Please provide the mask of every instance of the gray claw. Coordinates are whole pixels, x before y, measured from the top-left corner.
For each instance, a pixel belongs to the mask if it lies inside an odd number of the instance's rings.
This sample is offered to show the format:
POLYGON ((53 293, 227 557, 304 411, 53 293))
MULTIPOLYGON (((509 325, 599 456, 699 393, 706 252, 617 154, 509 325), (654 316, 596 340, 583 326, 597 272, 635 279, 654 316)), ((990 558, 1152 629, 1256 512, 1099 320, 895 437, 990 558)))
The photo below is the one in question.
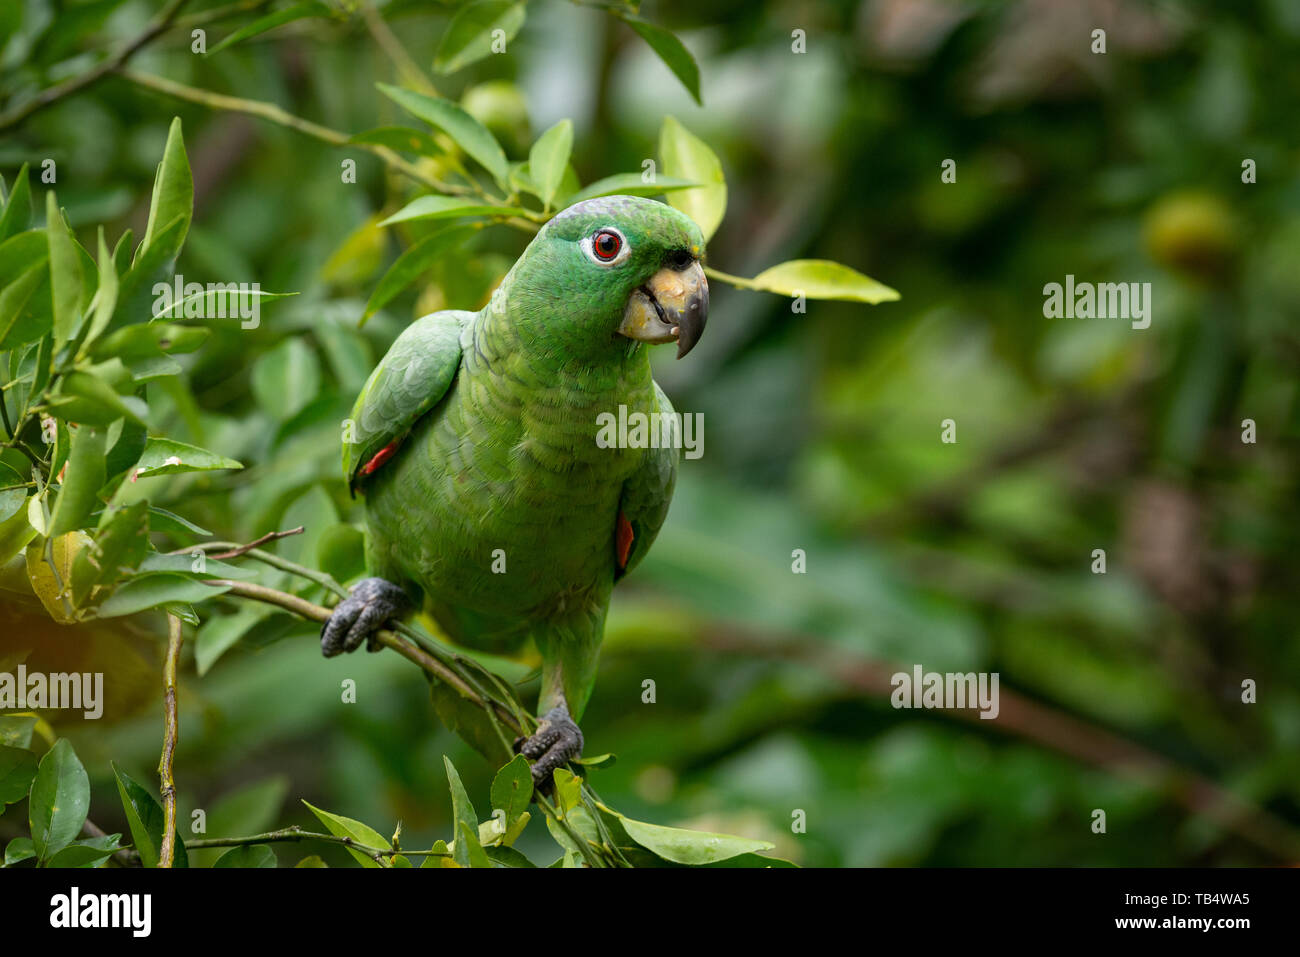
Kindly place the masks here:
POLYGON ((554 770, 581 754, 584 743, 582 732, 570 716, 566 707, 561 705, 552 709, 543 716, 536 732, 530 737, 516 742, 517 750, 532 761, 532 774, 535 787, 549 786, 554 770))
POLYGON ((325 657, 332 657, 344 652, 354 651, 365 640, 370 651, 377 651, 379 647, 375 642, 375 634, 389 621, 402 617, 409 608, 409 600, 400 587, 380 578, 368 578, 362 580, 353 588, 349 597, 339 602, 321 629, 321 648, 325 657))

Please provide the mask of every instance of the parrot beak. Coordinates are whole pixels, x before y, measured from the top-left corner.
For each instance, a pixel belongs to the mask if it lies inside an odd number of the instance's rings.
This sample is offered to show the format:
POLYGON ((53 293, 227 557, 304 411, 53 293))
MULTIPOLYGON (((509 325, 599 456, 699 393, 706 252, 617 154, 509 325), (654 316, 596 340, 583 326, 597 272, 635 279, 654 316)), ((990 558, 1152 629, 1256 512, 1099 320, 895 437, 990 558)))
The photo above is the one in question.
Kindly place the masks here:
POLYGON ((707 320, 709 297, 707 279, 697 259, 684 268, 663 267, 629 297, 622 322, 618 329, 619 334, 638 341, 655 344, 678 341, 678 359, 685 356, 699 340, 707 320))

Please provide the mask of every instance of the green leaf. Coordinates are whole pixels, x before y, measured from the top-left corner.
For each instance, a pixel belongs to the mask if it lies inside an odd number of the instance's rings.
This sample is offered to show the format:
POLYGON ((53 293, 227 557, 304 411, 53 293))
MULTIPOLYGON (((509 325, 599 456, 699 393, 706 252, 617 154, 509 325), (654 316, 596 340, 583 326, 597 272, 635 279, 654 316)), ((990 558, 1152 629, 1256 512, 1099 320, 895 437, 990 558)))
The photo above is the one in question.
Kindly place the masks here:
POLYGON ((0 744, 0 806, 16 803, 26 798, 37 772, 38 762, 35 754, 27 750, 0 744))
POLYGON ((42 259, 29 267, 13 281, 0 290, 0 349, 10 349, 45 335, 50 329, 48 322, 43 322, 41 313, 34 308, 33 298, 49 278, 48 259, 42 259))
POLYGON ((225 38, 207 53, 209 57, 235 44, 290 22, 306 18, 321 17, 330 17, 333 13, 322 3, 310 0, 268 14, 247 24, 225 38))
POLYGON ((453 858, 461 867, 480 868, 490 868, 492 864, 479 841, 476 833, 477 825, 473 830, 463 821, 458 821, 457 836, 453 850, 453 858))
POLYGON ((495 31, 502 30, 507 43, 517 35, 525 20, 524 3, 507 0, 482 0, 464 6, 456 13, 443 36, 436 53, 433 65, 435 71, 443 75, 455 72, 491 54, 495 31))
POLYGON ((0 243, 29 228, 32 214, 28 164, 24 163, 18 173, 0 216, 0 243))
POLYGON ((699 68, 693 56, 676 35, 669 31, 652 23, 630 15, 623 15, 622 19, 640 35, 683 84, 698 104, 702 105, 699 68))
MULTIPOLYGON (((463 825, 476 835, 478 826, 478 820, 475 810, 459 775, 456 769, 449 758, 444 755, 444 762, 452 800, 453 819, 458 825, 463 825)), ((456 834, 459 838, 459 829, 456 834)))
POLYGON ((718 862, 744 854, 773 849, 774 845, 768 842, 729 835, 675 828, 635 821, 622 815, 616 815, 632 840, 666 860, 686 865, 700 865, 718 862))
POLYGON ((138 463, 137 477, 165 475, 192 472, 243 468, 241 463, 201 448, 170 439, 150 437, 138 463))
POLYGON ((98 503, 96 493, 106 482, 105 465, 107 429, 83 425, 73 432, 64 479, 54 506, 49 534, 56 537, 81 527, 98 503))
POLYGON ((79 608, 95 586, 110 585, 134 570, 143 558, 148 548, 148 510, 146 502, 142 501, 120 508, 108 509, 101 513, 96 531, 90 544, 78 551, 74 559, 71 575, 72 601, 79 608))
POLYGON ((212 558, 204 557, 202 563, 202 571, 196 570, 195 565, 198 557, 186 553, 172 554, 153 552, 147 555, 139 565, 135 573, 136 577, 160 574, 179 574, 195 578, 255 579, 258 575, 256 570, 231 564, 212 558))
POLYGON ((144 251, 157 247, 153 251, 164 261, 172 259, 179 251, 187 234, 193 211, 193 184, 191 172, 183 141, 181 121, 178 116, 171 123, 163 157, 157 168, 146 232, 135 257, 137 263, 141 262, 144 251), (182 225, 174 231, 169 231, 177 220, 182 225))
POLYGON ((63 376, 59 383, 59 393, 50 398, 51 414, 65 421, 107 426, 121 417, 142 425, 142 417, 136 409, 143 405, 137 398, 120 396, 107 382, 90 372, 75 370, 63 376))
POLYGON ((0 462, 0 489, 8 489, 0 491, 0 521, 4 521, 17 512, 23 506, 27 496, 28 489, 20 487, 12 488, 7 487, 21 484, 27 481, 30 474, 29 470, 26 475, 20 473, 5 463, 0 462))
POLYGON ((369 298, 362 319, 363 323, 382 308, 404 289, 417 279, 449 250, 459 246, 479 230, 475 225, 460 225, 441 229, 437 232, 425 237, 401 254, 380 280, 369 298))
MULTIPOLYGON (((143 867, 157 868, 164 824, 164 812, 152 795, 113 763, 112 767, 132 839, 132 845, 140 856, 143 867)), ((176 833, 173 866, 177 868, 188 867, 188 860, 184 844, 176 833)))
POLYGON ((209 328, 154 322, 128 325, 115 331, 96 345, 91 351, 91 355, 98 360, 116 356, 126 362, 136 359, 146 359, 165 354, 176 354, 192 352, 199 348, 212 334, 209 328))
POLYGON ((678 177, 704 184, 692 189, 669 194, 669 204, 693 219, 700 228, 707 243, 723 219, 726 207, 727 189, 720 161, 714 152, 701 140, 692 134, 673 117, 665 116, 660 132, 659 149, 662 172, 668 176, 678 177))
POLYGON ((422 130, 403 126, 384 126, 355 134, 349 138, 349 143, 384 146, 395 151, 415 153, 422 156, 435 157, 444 153, 431 136, 422 130))
POLYGON ((328 868, 327 863, 318 855, 311 855, 300 860, 295 866, 295 868, 328 868))
POLYGON ((540 136, 531 148, 529 156, 529 176, 537 188, 539 197, 548 210, 564 176, 571 153, 573 141, 573 124, 567 117, 556 124, 540 136))
POLYGON ((216 596, 228 590, 228 586, 203 583, 181 575, 163 574, 128 580, 116 588, 111 595, 98 605, 96 613, 99 618, 121 617, 166 604, 178 602, 184 603, 199 602, 216 596))
POLYGON ((34 848, 41 861, 47 861, 76 838, 84 825, 89 805, 89 783, 85 770, 67 739, 60 739, 42 758, 31 786, 29 809, 29 820, 34 848))
POLYGON ((613 766, 617 760, 616 755, 612 753, 605 753, 600 755, 589 757, 581 757, 572 759, 572 763, 580 765, 587 768, 594 768, 598 767, 607 769, 613 766))
POLYGON ((97 866, 120 848, 120 834, 112 834, 73 842, 53 856, 46 866, 53 868, 83 868, 97 866))
POLYGON ((0 715, 0 746, 12 748, 25 749, 29 748, 33 731, 37 720, 36 715, 0 715))
POLYGON ((555 800, 561 817, 565 817, 573 810, 581 805, 581 779, 565 768, 558 768, 553 775, 555 800))
POLYGON ((426 219, 439 219, 472 216, 510 217, 517 214, 518 210, 507 207, 491 206, 458 197, 431 194, 416 198, 400 210, 381 222, 379 226, 388 226, 401 222, 426 219))
POLYGON ((93 344, 107 327, 115 310, 119 286, 118 278, 111 254, 106 245, 103 227, 98 229, 98 273, 99 283, 93 304, 94 308, 90 325, 81 348, 82 353, 93 344))
MULTIPOLYGON (((420 868, 438 868, 448 866, 445 862, 448 859, 444 856, 431 855, 425 855, 420 868)), ((446 855, 450 853, 448 846, 445 841, 438 839, 432 846, 431 850, 446 855)))
POLYGON ((242 288, 233 284, 213 284, 214 288, 208 289, 206 285, 200 290, 184 295, 178 299, 173 295, 169 304, 164 307, 151 310, 149 322, 167 319, 225 320, 241 318, 244 313, 251 313, 252 306, 299 295, 295 293, 276 293, 250 288, 242 288), (235 288, 216 288, 230 286, 235 288))
POLYGON ((519 851, 511 847, 500 845, 485 848, 485 853, 494 866, 505 868, 536 868, 535 864, 519 851))
POLYGON ((505 824, 507 831, 528 808, 533 795, 533 784, 529 761, 520 753, 497 772, 491 786, 490 793, 493 812, 499 810, 505 812, 505 824))
POLYGON ((504 189, 508 167, 505 155, 499 143, 485 127, 464 110, 449 101, 381 83, 378 87, 384 94, 413 115, 445 133, 471 157, 484 167, 504 189))
POLYGON ((151 517, 151 530, 182 536, 188 533, 206 537, 210 537, 213 533, 201 527, 176 514, 156 506, 150 506, 148 510, 151 517))
POLYGON ((279 865, 274 852, 270 846, 263 844, 236 846, 225 853, 213 864, 213 868, 275 868, 279 865))
POLYGON ((897 291, 842 264, 825 260, 794 260, 771 267, 752 279, 746 279, 711 270, 710 275, 741 288, 764 291, 793 296, 802 295, 809 299, 858 301, 873 304, 900 299, 897 291))
POLYGON ((282 421, 292 417, 317 395, 320 389, 321 373, 319 360, 315 352, 301 337, 290 337, 259 357, 253 365, 251 386, 253 394, 264 412, 274 420, 282 421))
POLYGON ((10 841, 5 850, 4 863, 5 867, 37 857, 31 838, 20 837, 10 841))
POLYGON ((587 199, 609 195, 657 196, 686 189, 692 189, 701 185, 695 181, 660 175, 648 183, 639 173, 622 173, 603 178, 588 185, 569 198, 568 205, 572 205, 587 199))
MULTIPOLYGON (((392 849, 389 841, 372 828, 356 820, 319 809, 303 799, 303 804, 308 807, 325 826, 331 834, 342 837, 349 837, 363 845, 375 848, 392 849)), ((385 867, 369 856, 348 847, 349 852, 363 867, 374 868, 385 867)))
POLYGON ((78 330, 82 317, 83 274, 81 261, 75 240, 69 231, 57 204, 55 194, 52 189, 46 194, 47 238, 49 246, 49 259, 54 331, 56 346, 73 338, 78 330))

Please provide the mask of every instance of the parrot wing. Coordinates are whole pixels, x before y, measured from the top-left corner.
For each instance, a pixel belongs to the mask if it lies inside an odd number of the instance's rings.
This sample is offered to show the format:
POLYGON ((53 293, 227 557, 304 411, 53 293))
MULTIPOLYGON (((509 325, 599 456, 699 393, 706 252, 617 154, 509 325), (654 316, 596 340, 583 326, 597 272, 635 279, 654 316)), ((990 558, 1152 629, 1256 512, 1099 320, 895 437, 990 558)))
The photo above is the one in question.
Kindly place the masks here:
POLYGON ((462 354, 461 337, 463 331, 475 314, 467 311, 441 311, 419 318, 401 333, 364 385, 353 408, 351 440, 343 443, 343 466, 350 490, 354 490, 395 453, 401 442, 423 415, 431 410, 449 392, 458 370, 462 354))
POLYGON ((680 442, 674 440, 680 426, 670 401, 655 383, 659 413, 666 413, 663 440, 658 448, 650 448, 637 471, 625 481, 621 496, 615 536, 616 552, 616 580, 632 570, 646 554, 665 520, 674 489, 679 460, 680 442))

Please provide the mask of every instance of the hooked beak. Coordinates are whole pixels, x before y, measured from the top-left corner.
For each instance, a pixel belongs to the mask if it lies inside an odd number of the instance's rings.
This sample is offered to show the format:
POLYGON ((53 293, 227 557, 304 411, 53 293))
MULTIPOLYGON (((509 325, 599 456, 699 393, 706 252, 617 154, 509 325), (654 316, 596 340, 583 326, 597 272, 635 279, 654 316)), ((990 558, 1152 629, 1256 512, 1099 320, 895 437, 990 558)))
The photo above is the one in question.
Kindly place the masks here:
POLYGON ((694 260, 684 269, 662 268, 630 296, 618 333, 638 341, 655 344, 678 341, 678 359, 685 356, 699 340, 706 324, 709 298, 707 279, 699 262, 694 260))

